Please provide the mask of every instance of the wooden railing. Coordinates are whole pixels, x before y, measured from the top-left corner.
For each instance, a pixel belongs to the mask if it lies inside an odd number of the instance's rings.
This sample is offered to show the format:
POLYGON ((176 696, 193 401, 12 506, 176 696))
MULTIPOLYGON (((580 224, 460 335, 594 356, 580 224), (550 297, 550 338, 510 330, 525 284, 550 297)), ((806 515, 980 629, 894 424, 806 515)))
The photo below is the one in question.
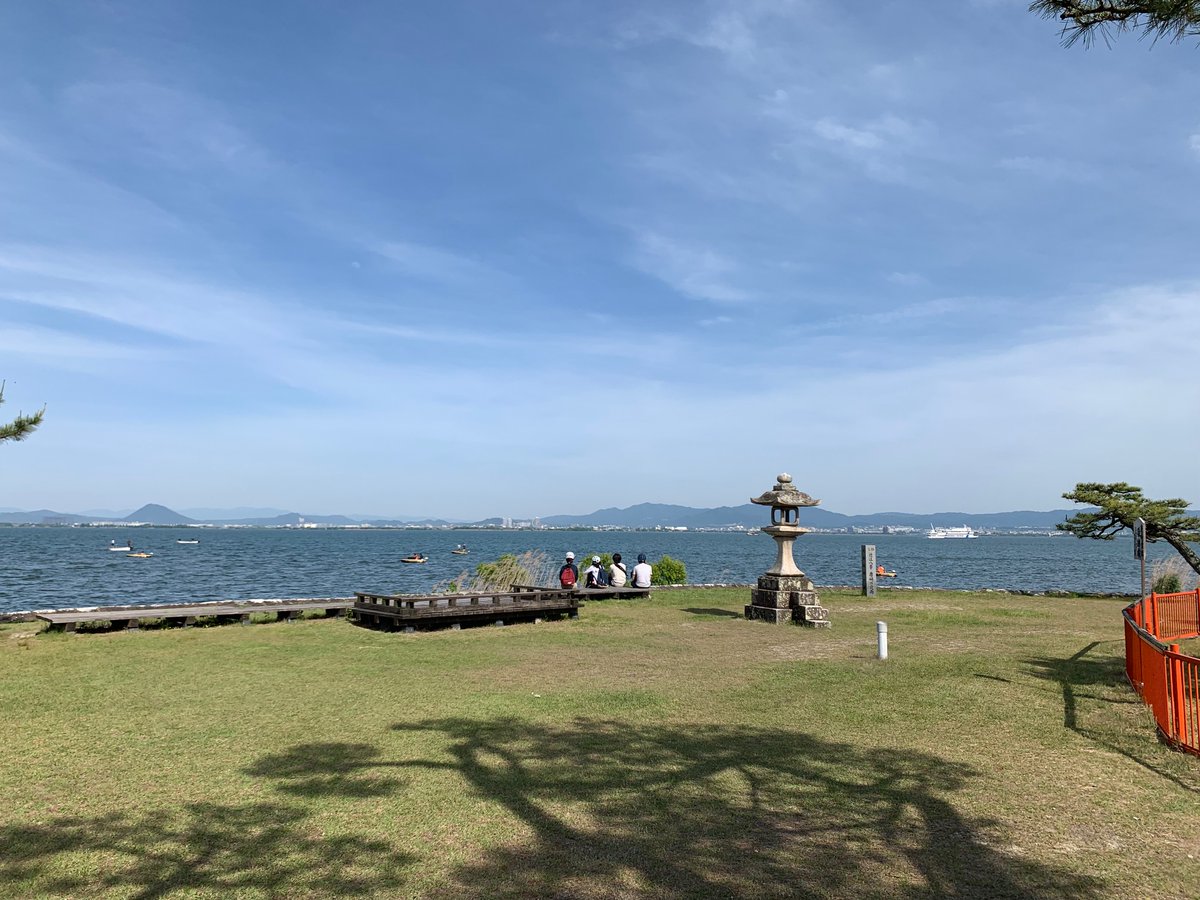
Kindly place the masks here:
POLYGON ((1130 683, 1153 712, 1158 731, 1166 741, 1179 749, 1200 755, 1200 659, 1181 652, 1178 641, 1200 637, 1200 586, 1195 591, 1165 594, 1152 594, 1130 605, 1123 611, 1125 627, 1126 672, 1130 683))

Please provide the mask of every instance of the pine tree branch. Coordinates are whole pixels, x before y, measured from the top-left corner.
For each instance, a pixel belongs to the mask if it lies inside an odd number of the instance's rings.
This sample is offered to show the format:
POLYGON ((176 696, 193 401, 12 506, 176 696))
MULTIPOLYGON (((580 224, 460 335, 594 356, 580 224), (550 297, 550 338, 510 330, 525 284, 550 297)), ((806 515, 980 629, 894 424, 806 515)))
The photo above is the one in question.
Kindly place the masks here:
POLYGON ((1200 35, 1200 0, 1033 0, 1028 10, 1047 18, 1063 21, 1062 40, 1068 47, 1082 40, 1086 47, 1092 44, 1097 34, 1103 37, 1107 45, 1112 43, 1109 35, 1136 29, 1156 40, 1163 37, 1175 42, 1191 35, 1200 35))
MULTIPOLYGON (((24 439, 40 425, 44 417, 45 406, 36 413, 28 416, 20 414, 11 422, 0 426, 0 443, 11 441, 19 441, 24 439)), ((4 382, 0 382, 0 406, 4 401, 4 382)))
POLYGON ((8 441, 19 441, 24 439, 36 429, 43 422, 44 408, 32 416, 19 415, 11 422, 0 427, 0 443, 8 441))
POLYGON ((1081 538, 1111 540, 1120 532, 1133 529, 1139 517, 1146 523, 1145 537, 1148 542, 1164 541, 1171 545, 1194 570, 1200 573, 1200 556, 1187 544, 1200 542, 1200 517, 1188 515, 1188 502, 1180 498, 1153 500, 1144 497, 1140 488, 1124 483, 1078 483, 1074 490, 1063 494, 1065 498, 1097 509, 1076 513, 1055 527, 1081 538))

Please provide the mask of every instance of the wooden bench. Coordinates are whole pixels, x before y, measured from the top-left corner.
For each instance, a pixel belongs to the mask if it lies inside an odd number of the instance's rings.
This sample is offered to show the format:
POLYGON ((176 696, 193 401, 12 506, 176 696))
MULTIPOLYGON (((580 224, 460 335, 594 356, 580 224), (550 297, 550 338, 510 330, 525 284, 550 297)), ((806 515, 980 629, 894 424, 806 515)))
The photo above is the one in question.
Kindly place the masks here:
POLYGON ((222 601, 180 605, 126 607, 35 613, 36 618, 48 623, 52 629, 74 632, 80 623, 111 621, 114 628, 137 629, 141 621, 148 619, 163 619, 170 625, 192 626, 198 617, 213 617, 219 621, 239 621, 246 625, 254 613, 276 613, 281 621, 288 621, 306 611, 321 610, 328 616, 341 616, 354 604, 352 599, 331 598, 327 599, 288 601, 277 603, 242 603, 222 601))
POLYGON ((578 614, 578 598, 575 590, 549 589, 503 591, 501 592, 434 595, 394 595, 358 592, 352 609, 352 620, 357 624, 389 630, 401 629, 412 633, 419 627, 447 626, 457 629, 465 625, 488 624, 498 625, 560 617, 576 618, 578 614))
MULTIPOLYGON (((641 588, 626 586, 620 587, 606 586, 594 588, 578 587, 571 589, 562 589, 572 591, 581 600, 630 599, 649 598, 651 588, 641 588)), ((544 591, 548 589, 542 587, 515 584, 511 585, 513 592, 532 591, 544 591)))

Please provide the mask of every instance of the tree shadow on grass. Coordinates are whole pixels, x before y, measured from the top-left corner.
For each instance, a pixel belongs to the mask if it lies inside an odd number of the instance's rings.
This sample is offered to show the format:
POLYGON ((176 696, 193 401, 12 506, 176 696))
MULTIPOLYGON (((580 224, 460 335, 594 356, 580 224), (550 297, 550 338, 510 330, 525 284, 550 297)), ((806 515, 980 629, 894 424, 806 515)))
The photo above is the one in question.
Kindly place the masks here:
POLYGON ((89 818, 59 818, 43 824, 0 827, 0 884, 7 893, 41 896, 75 896, 114 892, 140 900, 165 896, 177 890, 207 891, 220 895, 250 892, 270 896, 350 896, 403 890, 403 867, 412 861, 384 841, 347 836, 323 838, 307 824, 308 813, 301 807, 271 803, 236 805, 195 803, 173 810, 136 815, 117 813, 89 818))
MULTIPOLYGON (((454 896, 571 897, 645 895, 669 897, 696 896, 1023 897, 1044 896, 1099 897, 1103 882, 995 849, 1003 840, 994 823, 960 813, 949 798, 979 774, 967 766, 918 752, 860 748, 779 729, 645 725, 582 719, 559 727, 516 720, 441 719, 393 726, 399 733, 434 732, 444 737, 451 761, 413 759, 384 765, 457 772, 477 795, 501 805, 533 833, 492 849, 453 872, 454 896)), ((292 772, 291 778, 325 778, 320 755, 306 755, 318 768, 292 772)))
MULTIPOLYGON (((1093 656, 1095 650, 1105 644, 1119 644, 1119 641, 1092 641, 1068 658, 1040 657, 1024 660, 1031 674, 1056 683, 1061 690, 1063 707, 1063 726, 1107 750, 1117 753, 1188 791, 1200 794, 1200 780, 1182 777, 1165 769, 1147 751, 1144 742, 1135 739, 1127 744, 1118 744, 1111 735, 1086 726, 1080 721, 1080 699, 1115 704, 1141 705, 1141 701, 1127 681, 1123 658, 1111 655, 1093 656), (1120 692, 1118 696, 1102 693, 1103 689, 1120 692)), ((1146 726, 1153 732, 1154 727, 1152 723, 1146 726)))
POLYGON ((276 779, 275 787, 282 792, 296 796, 313 798, 329 796, 360 798, 385 796, 404 784, 404 780, 383 776, 379 770, 391 766, 404 765, 382 761, 380 748, 365 743, 312 743, 295 746, 281 753, 263 756, 242 771, 249 776, 276 779))
POLYGON ((701 616, 743 618, 742 614, 737 612, 718 608, 684 608, 683 612, 701 616))

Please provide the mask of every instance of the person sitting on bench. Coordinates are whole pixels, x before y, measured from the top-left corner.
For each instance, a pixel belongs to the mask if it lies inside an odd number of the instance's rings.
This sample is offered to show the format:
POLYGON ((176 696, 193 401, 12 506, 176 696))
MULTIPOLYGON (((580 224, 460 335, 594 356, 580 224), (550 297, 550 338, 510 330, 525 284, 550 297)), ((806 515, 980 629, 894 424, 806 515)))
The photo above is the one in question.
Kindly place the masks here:
POLYGON ((584 572, 586 588, 597 588, 607 586, 608 580, 607 575, 601 565, 601 559, 598 555, 591 558, 591 564, 584 572))

